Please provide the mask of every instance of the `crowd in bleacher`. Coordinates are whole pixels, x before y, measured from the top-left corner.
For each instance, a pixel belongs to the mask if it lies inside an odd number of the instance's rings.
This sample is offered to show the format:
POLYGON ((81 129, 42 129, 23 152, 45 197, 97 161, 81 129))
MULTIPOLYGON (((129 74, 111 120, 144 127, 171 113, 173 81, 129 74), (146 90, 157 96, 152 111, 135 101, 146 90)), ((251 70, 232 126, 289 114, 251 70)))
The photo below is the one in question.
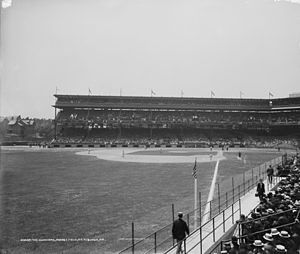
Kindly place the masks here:
POLYGON ((116 129, 108 130, 85 132, 87 131, 78 131, 77 135, 62 134, 57 136, 56 143, 69 144, 101 144, 110 145, 112 144, 129 146, 134 145, 194 145, 198 144, 202 147, 246 147, 273 148, 277 149, 279 147, 295 147, 299 144, 296 139, 289 137, 265 137, 250 135, 240 136, 238 137, 229 131, 227 133, 223 132, 220 133, 214 132, 212 136, 211 133, 187 131, 186 132, 178 130, 153 130, 151 138, 149 130, 128 130, 120 132, 116 129))
POLYGON ((286 160, 281 169, 289 171, 288 176, 282 179, 274 190, 265 195, 258 206, 252 211, 248 217, 243 214, 238 222, 238 234, 232 237, 231 241, 225 243, 221 253, 240 254, 250 254, 254 253, 269 254, 277 254, 282 253, 293 254, 300 253, 300 224, 299 219, 300 215, 300 159, 298 154, 286 160))
POLYGON ((120 125, 124 127, 147 127, 151 125, 157 127, 168 128, 172 126, 204 126, 209 124, 220 125, 246 126, 250 128, 254 126, 282 125, 289 123, 290 124, 299 124, 300 120, 299 114, 295 113, 291 113, 287 114, 279 113, 274 114, 252 113, 217 112, 179 111, 156 111, 118 110, 71 110, 73 111, 63 110, 65 111, 60 111, 56 119, 59 121, 69 125, 78 124, 84 125, 88 124, 92 128, 102 128, 115 127, 120 125))

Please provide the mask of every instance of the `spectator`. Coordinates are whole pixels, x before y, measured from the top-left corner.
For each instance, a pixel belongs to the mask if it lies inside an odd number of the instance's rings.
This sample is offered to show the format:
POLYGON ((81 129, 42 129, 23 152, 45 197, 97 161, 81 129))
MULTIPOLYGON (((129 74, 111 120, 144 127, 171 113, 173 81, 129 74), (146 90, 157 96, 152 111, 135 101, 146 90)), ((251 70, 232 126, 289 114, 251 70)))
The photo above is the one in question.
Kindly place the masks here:
POLYGON ((267 174, 269 183, 272 184, 273 177, 274 173, 274 170, 272 166, 270 164, 267 170, 267 174))
POLYGON ((263 179, 260 179, 258 184, 257 187, 257 191, 256 189, 257 193, 258 196, 261 202, 262 200, 263 202, 263 198, 265 194, 265 186, 263 182, 263 179))
POLYGON ((177 243, 177 247, 176 254, 182 253, 182 249, 181 248, 183 239, 186 237, 186 234, 189 235, 189 229, 186 223, 182 218, 183 218, 183 213, 179 212, 178 215, 178 219, 174 221, 172 228, 172 234, 174 239, 176 239, 177 243))

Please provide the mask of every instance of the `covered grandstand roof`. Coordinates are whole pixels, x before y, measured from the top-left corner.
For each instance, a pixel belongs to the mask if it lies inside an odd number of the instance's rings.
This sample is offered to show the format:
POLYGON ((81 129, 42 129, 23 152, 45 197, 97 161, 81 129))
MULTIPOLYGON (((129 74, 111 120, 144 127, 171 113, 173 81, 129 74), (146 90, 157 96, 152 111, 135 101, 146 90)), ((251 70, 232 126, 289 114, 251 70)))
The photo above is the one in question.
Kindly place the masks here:
POLYGON ((273 109, 278 110, 281 108, 300 109, 300 98, 294 98, 264 99, 251 99, 229 98, 205 98, 183 97, 153 97, 131 96, 106 96, 84 95, 62 95, 56 94, 54 95, 57 99, 56 104, 53 106, 60 109, 67 108, 96 108, 103 109, 101 108, 112 109, 142 109, 177 110, 223 110, 244 110, 261 111, 263 110, 268 111, 273 109))

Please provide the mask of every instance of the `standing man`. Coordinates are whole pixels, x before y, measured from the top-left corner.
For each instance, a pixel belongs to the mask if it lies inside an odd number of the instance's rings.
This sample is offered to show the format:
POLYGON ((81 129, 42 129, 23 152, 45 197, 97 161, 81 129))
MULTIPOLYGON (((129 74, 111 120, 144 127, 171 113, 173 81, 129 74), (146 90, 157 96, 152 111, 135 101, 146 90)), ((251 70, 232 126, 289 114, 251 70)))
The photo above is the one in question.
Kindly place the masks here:
POLYGON ((267 170, 267 174, 269 183, 272 184, 273 174, 274 176, 274 170, 270 164, 267 170))
POLYGON ((265 193, 265 186, 263 182, 263 179, 260 179, 258 184, 257 187, 257 193, 260 200, 261 202, 263 198, 265 193))
POLYGON ((183 213, 179 212, 178 215, 178 219, 173 222, 172 231, 173 238, 176 239, 177 243, 177 247, 176 254, 182 253, 182 249, 181 248, 183 239, 186 237, 186 234, 189 235, 189 229, 186 223, 182 218, 183 217, 183 213))

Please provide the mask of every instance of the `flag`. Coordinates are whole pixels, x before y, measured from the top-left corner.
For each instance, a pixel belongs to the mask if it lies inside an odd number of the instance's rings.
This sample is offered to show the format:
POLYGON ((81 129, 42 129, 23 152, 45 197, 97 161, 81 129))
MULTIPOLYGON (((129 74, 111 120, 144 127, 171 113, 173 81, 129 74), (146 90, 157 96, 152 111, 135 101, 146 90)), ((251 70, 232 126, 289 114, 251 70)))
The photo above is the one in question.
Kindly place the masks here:
POLYGON ((211 92, 211 97, 214 97, 215 95, 215 94, 212 90, 211 92))
POLYGON ((181 97, 183 97, 184 93, 182 89, 181 92, 181 97))
POLYGON ((11 7, 12 3, 12 0, 2 0, 2 8, 4 9, 10 7, 11 7))
POLYGON ((240 91, 240 97, 241 99, 243 95, 244 95, 242 91, 240 91))
POLYGON ((88 92, 90 96, 92 93, 89 87, 88 92))
POLYGON ((270 91, 269 93, 269 97, 273 97, 274 96, 270 91))
POLYGON ((193 176, 196 180, 197 178, 197 162, 195 158, 195 163, 193 169, 193 176))
POLYGON ((151 88, 151 96, 153 95, 157 95, 156 94, 151 88))

